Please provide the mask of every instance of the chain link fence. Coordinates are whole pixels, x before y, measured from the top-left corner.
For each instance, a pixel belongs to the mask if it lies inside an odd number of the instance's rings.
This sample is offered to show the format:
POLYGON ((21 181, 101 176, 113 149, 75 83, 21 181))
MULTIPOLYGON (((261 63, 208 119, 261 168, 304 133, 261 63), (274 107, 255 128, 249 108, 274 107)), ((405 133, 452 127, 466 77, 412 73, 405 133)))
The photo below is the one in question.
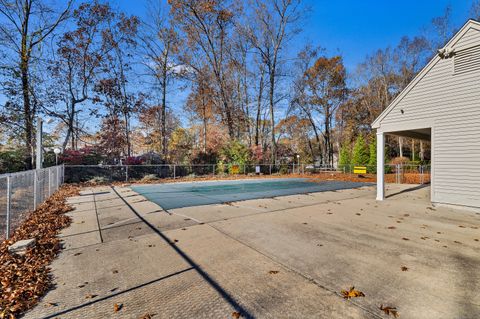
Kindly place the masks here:
POLYGON ((40 204, 58 189, 62 184, 64 180, 64 166, 60 165, 43 169, 27 171, 9 174, 4 174, 0 175, 0 238, 9 238, 14 231, 27 216, 29 212, 33 211, 40 204))
MULTIPOLYGON (((376 178, 376 165, 340 165, 335 167, 328 165, 298 164, 202 164, 193 165, 164 164, 162 165, 77 165, 65 166, 65 181, 74 183, 89 182, 97 183, 143 181, 150 181, 171 178, 220 177, 230 175, 282 175, 291 174, 323 176, 329 178, 341 177, 346 178, 354 176, 371 180, 376 178), (364 167, 366 172, 359 174, 355 173, 355 167, 364 167)), ((386 164, 385 168, 386 182, 393 183, 426 184, 430 182, 430 165, 420 165, 398 164, 394 165, 386 164)))

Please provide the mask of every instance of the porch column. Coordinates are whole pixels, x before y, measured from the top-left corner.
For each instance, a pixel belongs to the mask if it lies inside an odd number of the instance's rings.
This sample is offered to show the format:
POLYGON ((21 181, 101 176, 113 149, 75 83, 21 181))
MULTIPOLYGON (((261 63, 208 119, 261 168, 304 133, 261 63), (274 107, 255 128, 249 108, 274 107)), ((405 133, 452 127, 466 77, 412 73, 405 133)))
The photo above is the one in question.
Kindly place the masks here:
POLYGON ((376 200, 382 201, 385 197, 385 186, 384 175, 385 171, 384 168, 385 156, 384 152, 385 148, 385 136, 383 132, 377 132, 377 191, 376 200))

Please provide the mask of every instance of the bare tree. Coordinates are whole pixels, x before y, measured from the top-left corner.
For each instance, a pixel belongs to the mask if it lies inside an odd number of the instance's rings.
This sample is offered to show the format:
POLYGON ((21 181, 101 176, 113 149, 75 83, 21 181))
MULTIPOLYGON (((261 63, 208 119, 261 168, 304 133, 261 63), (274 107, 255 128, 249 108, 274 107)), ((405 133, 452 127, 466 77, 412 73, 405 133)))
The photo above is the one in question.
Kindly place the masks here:
POLYGON ((228 53, 229 49, 234 16, 234 12, 239 12, 238 3, 226 0, 213 1, 207 0, 171 0, 172 11, 176 20, 180 25, 186 35, 188 51, 183 54, 183 62, 196 72, 207 63, 212 72, 221 111, 222 117, 227 126, 230 139, 235 139, 235 130, 233 104, 231 100, 231 95, 232 89, 228 72, 230 62, 228 53))
POLYGON ((292 37, 300 31, 296 25, 299 20, 301 13, 299 8, 301 0, 270 0, 266 1, 254 0, 254 14, 253 27, 249 28, 248 35, 252 44, 255 48, 260 56, 265 66, 265 70, 267 75, 271 138, 272 155, 274 160, 276 159, 275 113, 275 105, 277 101, 276 92, 276 87, 278 82, 280 63, 282 65, 281 54, 284 47, 292 37))
POLYGON ((11 67, 17 69, 19 74, 21 91, 22 114, 23 128, 24 132, 23 137, 28 157, 26 160, 27 167, 33 167, 33 144, 34 120, 39 106, 34 101, 35 97, 31 81, 31 64, 42 43, 53 33, 60 23, 67 19, 72 1, 68 1, 65 8, 59 13, 46 5, 40 0, 0 0, 0 15, 4 18, 0 23, 0 42, 2 46, 16 55, 16 65, 11 67))
POLYGON ((162 145, 162 153, 165 158, 167 154, 167 145, 168 145, 166 128, 167 116, 167 95, 168 87, 171 82, 180 71, 180 67, 174 58, 178 52, 181 42, 172 19, 166 13, 166 8, 160 5, 153 5, 149 8, 150 16, 150 21, 144 23, 140 41, 143 53, 146 57, 144 64, 151 76, 153 76, 159 86, 161 99, 160 111, 161 113, 159 117, 160 121, 162 145))
POLYGON ((86 101, 90 96, 90 90, 96 78, 96 73, 100 71, 105 56, 113 49, 102 37, 109 24, 107 21, 114 19, 115 14, 108 5, 95 2, 91 3, 83 3, 72 13, 77 28, 62 35, 58 45, 57 55, 52 62, 52 71, 55 81, 52 91, 59 89, 61 93, 61 99, 65 102, 65 107, 59 110, 56 107, 56 103, 46 112, 59 118, 65 123, 67 130, 63 144, 64 150, 70 140, 72 149, 76 148, 79 132, 79 125, 76 120, 81 109, 78 109, 78 105, 86 101))

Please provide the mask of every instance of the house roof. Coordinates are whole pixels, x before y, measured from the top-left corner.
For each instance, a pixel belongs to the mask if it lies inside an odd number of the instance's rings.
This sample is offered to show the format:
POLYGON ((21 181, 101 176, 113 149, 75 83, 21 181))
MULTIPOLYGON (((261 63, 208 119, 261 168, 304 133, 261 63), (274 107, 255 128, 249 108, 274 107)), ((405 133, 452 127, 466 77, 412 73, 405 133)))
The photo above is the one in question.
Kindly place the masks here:
MULTIPOLYGON (((372 128, 379 128, 381 122, 395 107, 416 85, 438 62, 442 59, 438 53, 429 62, 416 76, 388 106, 375 120, 372 124, 371 123, 372 128)), ((442 49, 451 48, 455 46, 455 45, 463 36, 466 33, 471 29, 474 29, 480 31, 480 23, 470 18, 463 26, 447 43, 442 49)))

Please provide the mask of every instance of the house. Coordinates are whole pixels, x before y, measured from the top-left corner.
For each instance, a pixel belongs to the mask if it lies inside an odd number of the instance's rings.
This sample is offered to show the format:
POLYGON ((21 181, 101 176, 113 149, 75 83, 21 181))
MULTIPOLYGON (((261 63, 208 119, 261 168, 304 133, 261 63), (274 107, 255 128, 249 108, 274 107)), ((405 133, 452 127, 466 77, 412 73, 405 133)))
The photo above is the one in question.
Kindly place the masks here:
POLYGON ((409 137, 431 142, 431 202, 480 207, 480 23, 470 19, 409 84, 372 124, 377 133, 377 200, 383 200, 385 196, 383 163, 385 138, 386 134, 409 137))

